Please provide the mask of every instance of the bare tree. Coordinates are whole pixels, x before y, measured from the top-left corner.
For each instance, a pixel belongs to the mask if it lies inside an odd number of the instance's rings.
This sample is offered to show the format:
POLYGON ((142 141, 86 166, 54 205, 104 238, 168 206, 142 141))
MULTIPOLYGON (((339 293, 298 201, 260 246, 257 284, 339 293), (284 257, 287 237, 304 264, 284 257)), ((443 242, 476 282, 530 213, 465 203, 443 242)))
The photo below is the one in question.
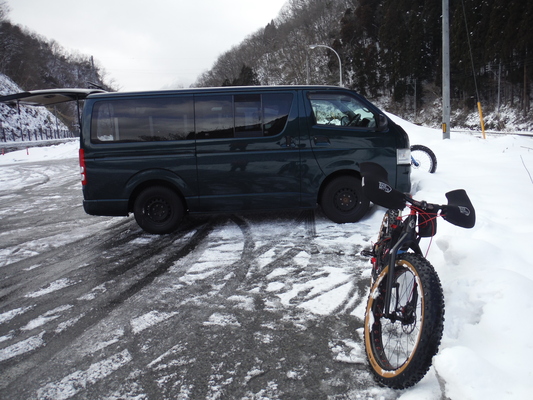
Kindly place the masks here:
POLYGON ((5 0, 0 0, 0 25, 3 21, 7 20, 8 15, 10 11, 10 9, 5 0))
MULTIPOLYGON (((261 84, 269 85, 278 84, 306 84, 309 44, 322 44, 331 45, 340 27, 340 22, 346 6, 346 0, 290 0, 285 5, 278 16, 266 26, 248 37, 240 44, 221 56, 210 70, 204 73, 196 82, 195 86, 219 86, 225 81, 233 81, 238 78, 243 64, 252 68, 261 84)), ((331 55, 326 52, 317 51, 312 54, 314 68, 316 68, 314 83, 330 83, 338 81, 338 61, 331 62, 331 55)))

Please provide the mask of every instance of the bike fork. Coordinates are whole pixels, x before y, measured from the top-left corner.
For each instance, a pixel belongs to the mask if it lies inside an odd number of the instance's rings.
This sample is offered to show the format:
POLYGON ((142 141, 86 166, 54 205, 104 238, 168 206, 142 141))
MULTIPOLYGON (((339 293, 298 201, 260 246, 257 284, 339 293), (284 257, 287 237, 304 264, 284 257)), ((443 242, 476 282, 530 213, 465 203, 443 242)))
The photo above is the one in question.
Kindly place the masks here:
POLYGON ((395 276, 395 268, 397 255, 398 251, 401 246, 403 241, 407 235, 405 232, 397 243, 391 250, 389 257, 389 268, 387 276, 387 280, 385 296, 385 306, 384 313, 386 317, 390 316, 390 306, 395 276))
POLYGON ((395 276, 395 272, 397 256, 400 250, 404 245, 409 244, 409 246, 416 254, 421 254, 421 250, 416 240, 416 234, 415 230, 416 218, 411 215, 405 222, 405 228, 397 242, 391 249, 388 258, 389 271, 387 276, 387 280, 385 296, 385 306, 384 313, 386 316, 390 316, 390 307, 395 276))

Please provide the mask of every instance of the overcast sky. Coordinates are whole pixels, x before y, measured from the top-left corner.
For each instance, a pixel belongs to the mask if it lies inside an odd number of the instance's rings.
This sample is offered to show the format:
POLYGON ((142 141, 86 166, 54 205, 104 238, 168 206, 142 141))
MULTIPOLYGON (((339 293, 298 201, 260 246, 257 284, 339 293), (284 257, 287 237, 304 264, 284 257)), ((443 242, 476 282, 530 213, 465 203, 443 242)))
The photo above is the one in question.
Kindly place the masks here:
POLYGON ((187 87, 194 82, 199 75, 212 67, 218 56, 230 49, 277 17, 280 10, 288 0, 93 0, 83 1, 61 0, 6 0, 10 9, 9 18, 12 23, 25 26, 31 30, 57 42, 67 49, 94 56, 95 60, 107 72, 108 82, 111 78, 121 91, 161 89, 180 87, 187 87))

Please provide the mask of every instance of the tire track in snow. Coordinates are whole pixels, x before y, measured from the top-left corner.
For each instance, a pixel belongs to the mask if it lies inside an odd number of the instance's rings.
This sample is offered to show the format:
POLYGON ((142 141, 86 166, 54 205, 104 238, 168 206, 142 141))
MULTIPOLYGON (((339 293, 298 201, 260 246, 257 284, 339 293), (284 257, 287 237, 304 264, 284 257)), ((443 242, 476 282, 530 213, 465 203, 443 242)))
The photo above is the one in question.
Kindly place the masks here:
MULTIPOLYGON (((203 240, 213 228, 214 221, 202 224, 193 235, 186 238, 179 248, 169 248, 179 235, 169 235, 159 239, 156 246, 151 242, 146 246, 151 248, 150 254, 159 253, 164 256, 161 262, 147 270, 140 278, 137 272, 133 274, 135 279, 127 279, 121 290, 107 291, 73 311, 79 314, 77 319, 65 329, 53 335, 44 335, 45 346, 37 352, 31 353, 26 357, 22 366, 12 362, 2 367, 5 372, 0 380, 0 388, 16 387, 23 391, 27 390, 27 383, 23 377, 28 371, 33 370, 32 374, 45 374, 49 371, 40 367, 60 352, 92 326, 96 325, 118 307, 163 274, 172 266, 174 261, 183 257, 195 249, 198 244, 203 240)), ((139 259, 130 254, 132 262, 129 268, 121 274, 125 274, 139 265, 145 265, 150 256, 139 259)), ((30 314, 35 315, 43 312, 42 308, 48 306, 39 304, 24 316, 26 320, 30 314)), ((61 302, 69 301, 69 294, 62 293, 61 302)), ((73 295, 79 293, 79 289, 71 291, 73 295)), ((116 271, 110 275, 116 277, 116 271)))
MULTIPOLYGON (((61 396, 71 392, 74 398, 213 398, 219 396, 286 398, 291 395, 312 398, 314 393, 323 393, 323 385, 330 387, 332 396, 340 396, 351 383, 359 381, 368 386, 362 366, 330 361, 332 352, 341 360, 351 354, 350 339, 357 326, 348 314, 354 303, 345 299, 329 316, 317 316, 298 306, 327 294, 330 287, 313 291, 312 281, 329 280, 325 267, 352 263, 351 257, 320 242, 320 235, 330 235, 322 223, 317 227, 313 212, 306 211, 295 216, 269 217, 265 225, 259 217, 238 215, 210 220, 213 224, 189 251, 183 250, 192 238, 183 232, 191 228, 196 236, 205 227, 192 220, 177 234, 151 239, 134 228, 131 219, 118 222, 61 249, 50 249, 28 260, 25 267, 29 273, 17 276, 21 282, 27 278, 31 283, 20 286, 26 294, 46 288, 49 283, 68 278, 73 284, 39 298, 51 304, 36 304, 26 297, 25 312, 11 319, 4 344, 10 345, 39 335, 44 328, 43 346, 10 359, 0 365, 5 390, 0 389, 0 393, 31 397, 40 389, 61 396), (236 226, 241 236, 215 238, 212 244, 210 234, 225 224, 236 226), (116 368, 110 367, 110 360, 122 353, 128 361, 116 368), (269 283, 286 283, 285 291, 267 291, 269 283), (225 260, 236 240, 241 246, 239 252, 225 260), (287 298, 286 304, 279 301, 279 295, 293 290, 295 295, 287 298), (21 336, 22 327, 35 327, 21 336), (54 309, 49 322, 39 325, 54 309), (280 230, 268 232, 269 224, 280 230), (71 303, 73 308, 59 309, 71 303)), ((14 280, 23 261, 6 267, 14 280)), ((50 226, 50 232, 60 233, 61 227, 42 219, 41 226, 50 226)), ((18 296, 13 293, 7 298, 15 307, 18 296)), ((356 277, 358 272, 348 265, 348 276, 356 277)), ((51 182, 38 188, 50 194, 51 182)), ((60 179, 64 189, 72 191, 67 180, 60 179)), ((332 290, 341 288, 344 281, 340 279, 332 290)), ((69 221, 64 227, 68 231, 74 226, 69 221)), ((91 225, 94 217, 82 221, 91 225)))
POLYGON ((61 381, 49 383, 37 391, 37 398, 42 399, 67 400, 75 396, 75 395, 89 386, 97 383, 110 375, 131 361, 132 357, 128 350, 124 350, 104 360, 94 363, 87 369, 82 371, 78 370, 63 378, 61 381))
POLYGON ((344 298, 338 305, 327 312, 327 314, 350 313, 362 302, 368 281, 361 278, 362 266, 368 261, 359 257, 360 247, 354 247, 353 254, 349 255, 351 264, 356 265, 349 273, 343 273, 346 268, 344 264, 339 268, 339 262, 345 258, 344 251, 340 250, 338 254, 328 249, 324 252, 319 250, 319 246, 314 240, 317 235, 315 216, 314 212, 305 211, 300 213, 291 225, 292 231, 279 240, 274 240, 252 252, 251 257, 257 260, 265 259, 269 262, 256 262, 245 283, 247 291, 260 287, 263 295, 285 299, 284 304, 297 306, 315 301, 327 301, 320 298, 339 297, 336 292, 344 293, 344 298), (315 290, 315 286, 320 285, 320 281, 332 281, 320 290, 315 290), (340 275, 338 279, 334 279, 334 274, 340 275), (336 268, 328 267, 329 263, 336 268))
MULTIPOLYGON (((27 251, 37 253, 7 265, 0 268, 1 285, 0 290, 0 299, 4 306, 17 299, 21 290, 30 291, 37 290, 47 282, 51 282, 71 273, 82 266, 101 256, 101 252, 97 250, 107 243, 110 237, 117 236, 121 232, 131 232, 127 225, 131 225, 131 221, 124 220, 106 229, 99 235, 92 235, 84 231, 86 227, 79 227, 79 236, 72 232, 68 241, 39 246, 37 243, 35 248, 28 247, 27 251)), ((43 243, 48 242, 44 238, 43 243)))
MULTIPOLYGON (((277 353, 281 342, 294 344, 294 326, 298 326, 300 318, 294 308, 267 308, 262 297, 269 294, 264 291, 254 293, 251 303, 246 300, 267 274, 294 263, 294 259, 306 249, 311 253, 318 254, 311 238, 316 234, 314 219, 300 216, 290 224, 291 228, 300 224, 306 225, 304 233, 296 230, 283 237, 280 253, 253 275, 250 270, 257 266, 257 258, 280 245, 280 241, 272 241, 257 248, 250 223, 239 217, 232 217, 232 221, 238 225, 243 235, 243 248, 240 259, 223 270, 204 279, 216 288, 216 283, 225 276, 230 276, 220 290, 198 300, 202 302, 202 309, 193 309, 186 307, 192 315, 184 321, 181 312, 180 327, 187 326, 186 330, 171 330, 177 338, 187 338, 172 346, 174 361, 163 362, 170 351, 166 350, 148 364, 159 374, 158 382, 165 382, 172 379, 181 381, 181 386, 168 391, 162 386, 150 388, 151 393, 163 393, 170 398, 186 394, 192 398, 214 399, 218 396, 245 394, 253 395, 246 388, 269 379, 272 384, 280 380, 280 367, 262 363, 250 364, 247 348, 257 348, 257 354, 277 353), (210 336, 197 335, 206 328, 216 333, 217 342, 209 344, 210 336), (185 348, 204 348, 205 350, 196 353, 194 359, 187 358, 185 348), (213 364, 214 348, 219 348, 221 352, 217 357, 221 362, 213 364), (291 339, 280 333, 280 323, 287 326, 281 332, 287 331, 291 339), (250 331, 255 332, 252 346, 248 341, 250 331), (234 338, 228 348, 225 343, 230 337, 234 338), (213 368, 211 375, 205 370, 211 364, 213 368), (183 367, 182 372, 173 372, 177 366, 183 367), (227 339, 222 337, 220 329, 229 335, 227 339), (242 300, 243 309, 234 306, 242 300), (272 343, 278 344, 274 349, 267 350, 272 343), (291 317, 285 319, 284 313, 291 313, 291 317), (232 356, 241 361, 231 362, 232 356), (192 337, 187 331, 195 332, 192 337)), ((359 363, 349 368, 360 373, 365 364, 360 359, 351 355, 357 353, 361 350, 352 340, 341 339, 332 343, 319 346, 343 362, 359 363)), ((314 341, 326 327, 321 326, 317 331, 317 335, 309 332, 308 322, 303 322, 299 339, 302 343, 314 341)), ((305 380, 306 374, 297 356, 291 363, 296 367, 287 373, 288 379, 305 380)), ((347 314, 349 299, 336 308, 342 319, 348 318, 348 322, 336 322, 331 325, 349 326, 353 323, 347 314)), ((307 302, 341 286, 353 283, 353 276, 329 289, 303 298, 300 302, 307 302)), ((339 327, 337 332, 323 336, 336 337, 355 335, 355 327, 348 333, 339 327)), ((142 395, 143 389, 130 385, 130 396, 142 395)), ((348 296, 352 305, 357 289, 354 285, 348 296)), ((277 398, 274 384, 270 393, 277 398)), ((304 270, 306 265, 299 265, 300 270, 304 270)), ((289 346, 283 352, 290 353, 289 346)), ((367 373, 364 379, 371 380, 367 373)))

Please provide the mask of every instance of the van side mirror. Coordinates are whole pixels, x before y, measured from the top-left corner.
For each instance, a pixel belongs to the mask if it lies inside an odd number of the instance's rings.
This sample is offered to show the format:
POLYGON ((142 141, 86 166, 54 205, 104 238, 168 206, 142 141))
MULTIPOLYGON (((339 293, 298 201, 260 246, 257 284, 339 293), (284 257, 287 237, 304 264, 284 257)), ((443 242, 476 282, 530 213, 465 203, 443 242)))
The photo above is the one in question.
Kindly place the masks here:
POLYGON ((379 114, 378 116, 378 120, 377 131, 380 132, 384 131, 388 129, 388 121, 387 117, 383 114, 379 114))

